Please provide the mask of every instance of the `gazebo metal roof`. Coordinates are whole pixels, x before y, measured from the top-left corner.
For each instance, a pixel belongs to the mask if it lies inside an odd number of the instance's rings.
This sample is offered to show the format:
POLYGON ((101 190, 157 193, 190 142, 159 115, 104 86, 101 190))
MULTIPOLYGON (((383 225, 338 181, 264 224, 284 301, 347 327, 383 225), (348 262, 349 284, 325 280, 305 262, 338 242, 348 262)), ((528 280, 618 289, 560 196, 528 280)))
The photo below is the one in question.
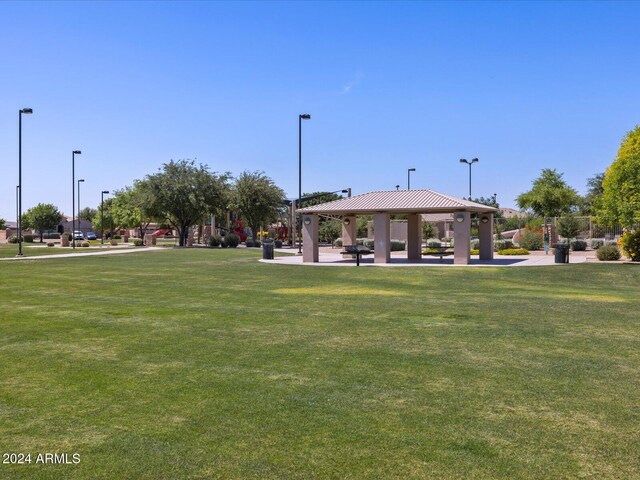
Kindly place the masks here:
POLYGON ((396 213, 449 213, 459 211, 486 213, 497 212, 496 208, 425 189, 423 190, 404 190, 374 191, 317 205, 299 209, 300 213, 334 214, 338 215, 353 214, 396 213))

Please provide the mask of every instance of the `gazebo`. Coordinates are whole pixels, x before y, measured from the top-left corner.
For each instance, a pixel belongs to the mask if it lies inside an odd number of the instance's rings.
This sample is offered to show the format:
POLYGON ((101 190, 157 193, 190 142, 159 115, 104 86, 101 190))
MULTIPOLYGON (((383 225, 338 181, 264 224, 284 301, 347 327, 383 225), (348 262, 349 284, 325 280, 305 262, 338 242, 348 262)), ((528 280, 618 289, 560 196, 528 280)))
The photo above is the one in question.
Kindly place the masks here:
POLYGON ((498 209, 481 204, 429 190, 392 190, 390 191, 375 191, 299 209, 298 212, 302 214, 303 263, 319 262, 319 243, 318 234, 319 214, 341 218, 343 245, 356 245, 357 220, 357 215, 373 215, 374 239, 374 263, 391 263, 390 215, 394 214, 407 215, 407 259, 421 260, 421 214, 440 213, 452 213, 454 220, 454 264, 470 264, 471 214, 478 213, 479 256, 480 260, 493 260, 493 215, 498 209))

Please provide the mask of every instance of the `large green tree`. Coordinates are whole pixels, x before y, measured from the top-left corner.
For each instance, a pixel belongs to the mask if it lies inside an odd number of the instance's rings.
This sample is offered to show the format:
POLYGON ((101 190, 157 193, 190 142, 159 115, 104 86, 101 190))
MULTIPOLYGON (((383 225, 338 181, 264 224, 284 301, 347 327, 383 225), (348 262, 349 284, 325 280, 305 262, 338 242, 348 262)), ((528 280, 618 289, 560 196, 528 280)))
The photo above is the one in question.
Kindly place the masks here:
POLYGON ((567 185, 563 178, 563 174, 558 172, 554 169, 543 169, 540 176, 533 183, 531 190, 522 194, 517 197, 516 202, 521 209, 526 209, 541 217, 553 217, 565 215, 573 211, 576 206, 580 204, 581 198, 575 189, 567 185))
POLYGON ((238 211, 241 217, 252 231, 255 236, 262 226, 266 226, 269 223, 276 220, 284 201, 285 197, 283 190, 276 185, 273 180, 260 171, 250 172, 245 170, 237 178, 233 187, 233 192, 232 199, 233 205, 238 211))
POLYGON ((40 236, 40 242, 43 242, 43 235, 46 230, 54 229, 62 220, 63 216, 56 206, 49 204, 44 204, 40 203, 26 211, 23 215, 23 225, 28 228, 32 228, 38 232, 40 236))
POLYGON ((605 175, 604 173, 598 173, 587 180, 587 192, 584 198, 584 202, 581 209, 581 213, 585 215, 594 216, 601 207, 604 190, 603 189, 603 183, 605 175))
POLYGON ((97 210, 89 207, 85 207, 77 214, 78 218, 84 220, 92 222, 97 212, 97 210))
POLYGON ((616 159, 607 170, 602 185, 603 189, 602 202, 598 212, 599 221, 606 224, 620 224, 626 227, 631 227, 640 222, 640 126, 636 126, 633 130, 627 133, 623 140, 616 159))
POLYGON ((140 184, 144 200, 152 211, 156 212, 177 230, 179 235, 179 245, 184 246, 189 227, 197 224, 212 214, 219 214, 228 207, 229 174, 218 174, 210 171, 208 167, 202 164, 196 165, 193 161, 187 160, 172 161, 162 166, 158 173, 149 175, 140 184))
POLYGON ((4 229, 6 225, 6 221, 5 219, 0 217, 0 229, 4 229))
POLYGON ((96 213, 92 220, 93 229, 100 232, 103 237, 105 229, 110 229, 113 235, 113 227, 117 226, 114 221, 112 213, 113 198, 109 198, 104 200, 104 210, 100 204, 96 210, 96 213))
POLYGON ((144 233, 151 222, 162 216, 161 212, 153 210, 154 204, 146 201, 144 181, 135 181, 133 187, 126 187, 123 189, 115 191, 112 206, 112 213, 114 221, 119 227, 126 228, 137 228, 139 231, 139 237, 143 239, 144 233))

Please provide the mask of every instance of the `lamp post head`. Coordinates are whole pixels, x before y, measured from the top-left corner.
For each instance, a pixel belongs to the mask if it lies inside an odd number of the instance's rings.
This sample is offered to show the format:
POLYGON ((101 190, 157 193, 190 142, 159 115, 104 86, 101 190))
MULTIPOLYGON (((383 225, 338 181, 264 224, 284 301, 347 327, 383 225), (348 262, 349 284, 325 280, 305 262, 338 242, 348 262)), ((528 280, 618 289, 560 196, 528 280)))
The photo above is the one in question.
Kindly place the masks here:
POLYGON ((408 171, 411 172, 415 172, 416 170, 416 168, 409 168, 408 171))
POLYGON ((34 111, 30 108, 24 108, 20 110, 20 113, 25 114, 32 114, 33 112, 34 111))
POLYGON ((75 150, 71 153, 76 154, 81 154, 81 151, 79 150, 75 150))
POLYGON ((311 118, 310 114, 301 114, 299 115, 300 119, 307 120, 311 119, 311 118))
POLYGON ((479 161, 478 158, 473 158, 471 161, 471 163, 475 163, 479 161))
POLYGON ((104 194, 108 194, 111 192, 107 191, 103 191, 100 193, 104 194))
POLYGON ((465 159, 460 159, 460 163, 467 163, 469 162, 465 159))
POLYGON ((79 178, 78 183, 82 182, 86 182, 85 181, 84 179, 80 179, 79 178))
POLYGON ((401 185, 396 185, 396 190, 399 190, 399 186, 401 185))

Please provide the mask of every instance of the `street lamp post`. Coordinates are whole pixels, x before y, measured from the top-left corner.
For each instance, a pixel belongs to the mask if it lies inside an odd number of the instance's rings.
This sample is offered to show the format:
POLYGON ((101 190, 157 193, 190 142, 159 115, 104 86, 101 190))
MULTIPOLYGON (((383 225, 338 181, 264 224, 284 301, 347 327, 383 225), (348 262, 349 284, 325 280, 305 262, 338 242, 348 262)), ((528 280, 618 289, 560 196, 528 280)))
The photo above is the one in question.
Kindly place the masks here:
MULTIPOLYGON (((302 120, 308 120, 311 118, 310 114, 300 114, 299 117, 299 192, 298 203, 296 206, 298 209, 301 208, 302 194, 302 181, 301 177, 302 161, 301 130, 302 120)), ((298 227, 298 254, 302 253, 301 236, 301 229, 302 225, 300 220, 297 221, 298 227)))
POLYGON ((76 228, 75 219, 75 154, 81 154, 81 151, 75 149, 72 153, 72 231, 71 235, 72 239, 72 246, 75 250, 75 240, 74 236, 76 228))
POLYGON ((22 114, 32 114, 33 110, 30 108, 24 108, 19 110, 19 168, 17 208, 18 212, 17 225, 17 231, 19 247, 18 256, 23 256, 22 251, 22 223, 21 219, 22 213, 22 207, 21 203, 22 195, 22 184, 21 180, 22 176, 22 159, 21 161, 22 153, 22 114))
POLYGON ((80 179, 78 180, 77 181, 77 193, 78 199, 77 203, 78 207, 78 229, 81 229, 80 224, 80 220, 81 220, 79 216, 81 211, 80 202, 80 185, 81 181, 83 184, 85 180, 84 179, 80 179))
POLYGON ((408 171, 407 189, 408 190, 410 190, 410 176, 411 172, 415 172, 417 170, 414 168, 409 168, 408 171))
POLYGON ((472 164, 479 162, 478 158, 474 158, 470 161, 465 160, 467 159, 460 159, 460 163, 465 163, 469 165, 469 200, 470 202, 472 198, 471 189, 471 170, 472 164))
POLYGON ((109 194, 109 191, 102 191, 101 194, 101 219, 100 223, 101 229, 101 245, 105 244, 104 243, 104 227, 103 223, 104 203, 104 196, 105 194, 109 194))

